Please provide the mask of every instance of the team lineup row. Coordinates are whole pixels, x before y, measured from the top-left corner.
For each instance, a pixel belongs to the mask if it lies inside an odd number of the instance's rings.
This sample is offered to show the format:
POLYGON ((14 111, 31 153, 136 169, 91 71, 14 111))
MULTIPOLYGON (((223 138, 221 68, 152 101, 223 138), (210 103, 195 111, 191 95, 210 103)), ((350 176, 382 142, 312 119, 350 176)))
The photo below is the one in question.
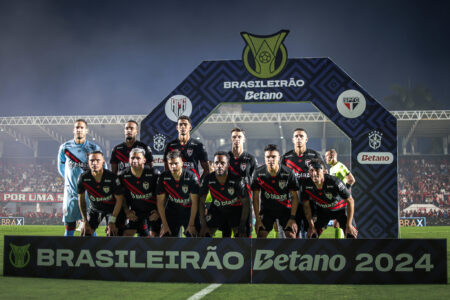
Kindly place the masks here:
POLYGON ((216 230, 220 229, 224 236, 251 237, 254 211, 255 229, 258 237, 266 238, 276 220, 286 237, 318 237, 331 219, 343 227, 347 237, 357 237, 357 231, 353 222, 354 202, 348 188, 356 181, 345 166, 337 161, 337 152, 332 149, 326 153, 327 163, 331 166, 328 171, 319 153, 305 147, 308 140, 306 129, 296 128, 293 133, 294 149, 281 156, 278 147, 272 144, 267 145, 264 150, 265 164, 257 168, 255 157, 244 151, 245 131, 235 127, 231 132, 232 149, 228 152, 220 151, 215 153, 213 162, 209 166, 207 154, 201 142, 190 138, 191 120, 185 116, 180 116, 177 123, 178 138, 166 145, 164 155, 165 170, 161 173, 151 165, 153 159, 150 148, 136 140, 139 125, 133 120, 125 124, 125 142, 114 147, 111 157, 111 171, 106 169, 104 157, 100 147, 86 139, 88 128, 85 120, 77 120, 74 125, 74 139, 61 145, 58 157, 59 172, 65 179, 63 218, 66 228, 65 235, 72 236, 78 220, 82 220, 82 235, 94 235, 102 219, 106 217, 108 235, 173 236, 178 236, 182 227, 186 236, 213 236, 216 230), (199 163, 204 171, 200 177, 199 163))

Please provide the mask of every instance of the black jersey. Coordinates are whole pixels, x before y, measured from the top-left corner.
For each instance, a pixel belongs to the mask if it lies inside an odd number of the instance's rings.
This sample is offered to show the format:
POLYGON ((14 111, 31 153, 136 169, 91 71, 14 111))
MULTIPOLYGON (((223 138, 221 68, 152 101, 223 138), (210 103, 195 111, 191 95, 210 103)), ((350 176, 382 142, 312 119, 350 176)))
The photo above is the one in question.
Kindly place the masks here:
POLYGON ((82 194, 87 191, 90 202, 89 209, 102 213, 111 213, 113 212, 116 201, 114 194, 120 195, 124 193, 124 189, 117 175, 108 170, 104 169, 100 182, 96 182, 95 178, 92 176, 91 171, 87 171, 81 174, 78 181, 77 190, 77 194, 82 194))
POLYGON ((208 162, 208 157, 205 149, 202 143, 191 138, 185 145, 181 145, 181 144, 178 138, 168 143, 165 148, 163 160, 166 162, 167 160, 167 154, 171 151, 176 150, 180 150, 183 163, 183 167, 193 172, 200 178, 199 167, 198 168, 199 161, 204 162, 208 162))
POLYGON ((230 160, 229 167, 229 171, 235 175, 246 178, 250 179, 256 167, 256 161, 255 157, 247 152, 243 152, 236 160, 232 152, 233 151, 229 151, 230 160))
POLYGON ((350 197, 350 193, 343 182, 336 177, 328 174, 324 174, 324 180, 323 184, 322 189, 319 190, 315 185, 313 181, 309 178, 304 181, 302 189, 302 201, 306 201, 310 200, 315 202, 318 207, 332 211, 338 211, 344 209, 348 203, 343 200, 350 197))
POLYGON ((145 166, 141 175, 139 178, 132 174, 131 168, 129 167, 123 170, 119 175, 122 183, 125 188, 125 193, 127 202, 131 209, 137 212, 146 214, 151 212, 155 208, 156 202, 156 192, 157 180, 160 173, 157 169, 145 166))
POLYGON ((277 174, 273 176, 268 172, 266 164, 257 168, 254 173, 251 186, 252 190, 261 190, 261 206, 265 209, 275 206, 275 202, 281 204, 291 209, 292 201, 290 191, 298 191, 299 187, 293 171, 285 166, 281 165, 277 174))
POLYGON ((316 151, 311 149, 307 149, 301 156, 298 156, 294 149, 286 153, 282 157, 281 164, 286 166, 293 170, 296 176, 299 180, 303 180, 309 177, 308 169, 309 167, 309 163, 312 159, 317 158, 321 159, 323 162, 321 155, 316 151))
POLYGON ((216 177, 216 173, 214 172, 208 174, 203 180, 200 187, 200 196, 206 196, 210 192, 212 199, 212 204, 218 208, 225 208, 235 206, 242 206, 241 198, 248 196, 248 192, 246 187, 244 178, 233 174, 228 172, 227 178, 224 184, 220 184, 216 177))
POLYGON ((135 143, 130 147, 124 142, 114 147, 111 156, 110 163, 112 164, 114 163, 118 164, 118 172, 119 172, 130 166, 129 165, 129 155, 132 149, 137 148, 142 148, 145 152, 146 164, 150 165, 152 163, 153 159, 151 148, 145 144, 139 141, 135 141, 135 143))
POLYGON ((175 180, 170 171, 164 171, 158 179, 157 190, 157 195, 165 193, 168 197, 168 207, 179 207, 180 205, 183 207, 192 207, 192 202, 189 194, 199 194, 199 182, 197 176, 192 172, 183 168, 179 181, 175 180))

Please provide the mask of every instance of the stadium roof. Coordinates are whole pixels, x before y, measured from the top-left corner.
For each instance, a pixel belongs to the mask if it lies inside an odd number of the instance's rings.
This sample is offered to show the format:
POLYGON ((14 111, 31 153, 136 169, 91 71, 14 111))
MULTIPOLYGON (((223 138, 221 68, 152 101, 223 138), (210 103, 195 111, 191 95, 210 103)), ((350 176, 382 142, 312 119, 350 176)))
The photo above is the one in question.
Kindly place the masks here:
MULTIPOLYGON (((105 149, 109 149, 114 145, 123 141, 124 135, 123 131, 124 125, 129 119, 136 120, 139 124, 147 115, 98 115, 96 116, 32 116, 0 117, 0 145, 15 143, 20 143, 25 145, 29 148, 37 151, 38 143, 44 141, 53 141, 59 144, 73 137, 72 130, 75 120, 81 118, 86 120, 89 126, 90 138, 93 139, 105 149)), ((205 136, 223 136, 224 131, 228 133, 232 127, 241 126, 255 138, 267 136, 290 134, 294 128, 299 127, 307 128, 309 137, 322 138, 326 133, 326 137, 342 137, 342 132, 320 112, 304 112, 300 113, 228 113, 212 114, 200 127, 196 135, 205 136)), ((450 137, 450 110, 441 110, 439 111, 393 111, 392 113, 398 120, 398 136, 409 138, 414 137, 435 137, 446 138, 450 137)))

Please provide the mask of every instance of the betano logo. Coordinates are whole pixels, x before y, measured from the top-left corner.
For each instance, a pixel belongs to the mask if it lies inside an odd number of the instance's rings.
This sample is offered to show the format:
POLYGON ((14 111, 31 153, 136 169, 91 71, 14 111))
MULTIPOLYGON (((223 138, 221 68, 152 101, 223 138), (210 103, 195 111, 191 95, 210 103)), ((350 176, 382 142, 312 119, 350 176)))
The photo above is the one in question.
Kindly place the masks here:
POLYGON ((247 44, 243 51, 242 59, 245 66, 249 73, 258 78, 264 79, 273 77, 280 73, 286 65, 287 59, 287 51, 283 43, 285 38, 289 32, 289 30, 282 30, 275 34, 266 36, 258 35, 253 35, 246 32, 241 32, 241 35, 247 44))
POLYGON ((17 268, 23 268, 27 266, 30 260, 31 255, 30 254, 29 250, 30 244, 27 244, 22 246, 18 246, 13 244, 9 244, 11 249, 9 256, 10 264, 17 268))

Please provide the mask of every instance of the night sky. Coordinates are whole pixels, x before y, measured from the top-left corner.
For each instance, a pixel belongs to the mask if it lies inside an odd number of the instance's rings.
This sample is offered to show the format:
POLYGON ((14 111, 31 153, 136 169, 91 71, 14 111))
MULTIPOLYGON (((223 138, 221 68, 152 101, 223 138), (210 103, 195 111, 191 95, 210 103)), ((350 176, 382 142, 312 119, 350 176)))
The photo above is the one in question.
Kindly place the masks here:
POLYGON ((204 60, 240 59, 245 44, 240 35, 241 31, 264 35, 275 33, 281 29, 291 30, 285 41, 289 57, 329 57, 380 102, 391 93, 392 84, 409 85, 423 85, 431 89, 434 98, 446 109, 450 108, 450 1, 314 1, 192 1, 77 1, 24 1, 0 0, 0 116, 39 115, 136 114, 148 113, 204 60))

